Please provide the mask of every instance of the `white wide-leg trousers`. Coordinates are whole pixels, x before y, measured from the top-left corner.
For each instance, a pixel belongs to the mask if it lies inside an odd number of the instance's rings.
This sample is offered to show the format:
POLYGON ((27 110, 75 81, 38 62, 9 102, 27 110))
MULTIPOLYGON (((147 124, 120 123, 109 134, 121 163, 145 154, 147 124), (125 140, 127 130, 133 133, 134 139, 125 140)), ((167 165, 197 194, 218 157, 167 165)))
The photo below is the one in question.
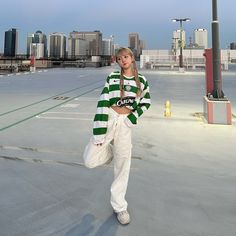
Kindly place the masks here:
POLYGON ((91 138, 89 143, 86 147, 83 155, 85 166, 89 168, 93 168, 104 164, 108 161, 113 157, 114 159, 114 180, 111 186, 111 204, 115 212, 119 212, 127 209, 128 204, 125 198, 128 182, 130 169, 131 159, 131 151, 132 147, 131 140, 131 129, 126 125, 124 121, 127 115, 120 114, 116 113, 113 109, 110 109, 109 116, 108 124, 108 128, 106 136, 105 141, 102 146, 98 146, 93 143, 93 138, 91 138))

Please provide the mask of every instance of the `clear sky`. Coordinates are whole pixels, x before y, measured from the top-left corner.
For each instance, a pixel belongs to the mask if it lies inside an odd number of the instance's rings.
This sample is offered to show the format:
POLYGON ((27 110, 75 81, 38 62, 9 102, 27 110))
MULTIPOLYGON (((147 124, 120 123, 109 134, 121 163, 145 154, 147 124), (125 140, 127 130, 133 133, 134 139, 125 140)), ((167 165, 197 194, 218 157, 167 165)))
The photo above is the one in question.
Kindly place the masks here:
MULTIPOLYGON (((169 49, 171 46, 172 36, 172 32, 179 27, 179 23, 172 23, 171 18, 183 18, 188 17, 192 20, 183 24, 188 44, 189 36, 193 37, 193 31, 197 28, 205 28, 208 30, 209 42, 209 47, 211 44, 212 0, 112 0, 43 0, 39 1, 31 0, 1 0, 0 28, 0 51, 3 52, 4 44, 4 32, 11 28, 16 28, 19 30, 20 52, 25 53, 27 33, 33 33, 38 30, 40 30, 47 35, 54 32, 62 32, 68 35, 72 30, 83 31, 87 31, 100 30, 103 34, 103 38, 107 38, 111 35, 114 35, 115 42, 123 46, 127 46, 128 42, 128 34, 131 32, 138 32, 140 36, 146 43, 149 49, 169 49)), ((222 48, 226 48, 232 42, 236 42, 236 0, 218 0, 218 12, 220 31, 220 44, 222 48)))

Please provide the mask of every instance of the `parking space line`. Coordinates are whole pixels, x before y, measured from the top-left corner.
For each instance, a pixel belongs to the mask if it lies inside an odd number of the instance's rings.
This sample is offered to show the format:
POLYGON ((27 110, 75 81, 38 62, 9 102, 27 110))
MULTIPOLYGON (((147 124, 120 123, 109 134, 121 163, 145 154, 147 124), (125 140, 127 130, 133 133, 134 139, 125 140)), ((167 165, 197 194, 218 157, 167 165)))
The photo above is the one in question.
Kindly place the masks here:
POLYGON ((63 102, 48 108, 39 112, 29 116, 23 119, 16 122, 10 124, 4 127, 0 128, 0 131, 3 131, 7 129, 17 125, 28 120, 36 117, 37 116, 41 115, 41 114, 53 109, 57 107, 62 105, 63 104, 67 103, 75 99, 76 98, 80 97, 91 92, 92 92, 97 89, 102 87, 104 85, 100 85, 92 89, 86 91, 80 94, 65 101, 63 101, 63 102))
POLYGON ((59 117, 51 116, 53 117, 48 116, 48 117, 43 116, 39 115, 41 116, 36 116, 36 118, 43 119, 47 119, 51 120, 49 119, 54 120, 52 119, 57 120, 79 120, 90 121, 94 119, 85 118, 81 118, 67 117, 59 117))
MULTIPOLYGON (((78 87, 75 88, 58 94, 54 95, 36 102, 29 104, 25 106, 20 107, 6 112, 0 114, 0 116, 2 116, 18 111, 35 105, 49 100, 57 96, 58 96, 68 93, 75 91, 88 86, 101 82, 103 80, 99 80, 99 81, 91 83, 89 83, 85 85, 78 87)), ((95 89, 97 89, 103 86, 100 86, 95 89)), ((67 101, 67 102, 72 100, 73 99, 67 101)), ((76 96, 75 98, 77 98, 76 96)))
POLYGON ((89 113, 75 112, 46 112, 42 114, 71 114, 74 115, 72 114, 77 115, 92 115, 95 113, 89 113))

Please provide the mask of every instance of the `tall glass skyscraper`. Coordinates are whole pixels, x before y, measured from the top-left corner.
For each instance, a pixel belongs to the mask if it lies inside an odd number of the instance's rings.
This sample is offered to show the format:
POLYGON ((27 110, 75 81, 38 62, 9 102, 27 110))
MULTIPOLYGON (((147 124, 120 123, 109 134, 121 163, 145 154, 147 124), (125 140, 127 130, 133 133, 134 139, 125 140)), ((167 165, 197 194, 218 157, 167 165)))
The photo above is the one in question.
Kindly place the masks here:
POLYGON ((18 30, 14 28, 11 29, 5 32, 4 47, 4 56, 9 57, 15 57, 17 55, 18 45, 18 30))
POLYGON ((42 46, 42 43, 44 47, 43 52, 43 56, 41 57, 47 57, 48 53, 47 48, 47 39, 46 35, 41 32, 43 31, 38 31, 40 30, 36 31, 36 33, 31 34, 33 33, 28 34, 27 39, 27 57, 30 57, 32 53, 31 51, 32 45, 33 43, 34 47, 36 45, 42 46))

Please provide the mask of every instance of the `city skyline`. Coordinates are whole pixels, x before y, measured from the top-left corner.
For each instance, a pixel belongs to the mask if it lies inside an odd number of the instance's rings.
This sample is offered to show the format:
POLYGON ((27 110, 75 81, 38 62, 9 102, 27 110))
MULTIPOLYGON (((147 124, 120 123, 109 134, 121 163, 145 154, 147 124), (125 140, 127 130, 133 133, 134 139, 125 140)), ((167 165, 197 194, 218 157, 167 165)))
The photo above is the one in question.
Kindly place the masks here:
MULTIPOLYGON (((4 1, 1 5, 3 10, 0 17, 1 21, 0 30, 0 51, 3 52, 4 42, 4 32, 11 28, 15 28, 19 30, 19 53, 25 53, 26 49, 27 34, 40 30, 48 36, 50 34, 54 32, 62 32, 68 37, 70 32, 74 30, 81 31, 90 31, 99 30, 103 33, 103 38, 107 38, 111 35, 114 35, 114 42, 124 46, 128 46, 128 36, 130 32, 137 32, 142 39, 146 42, 148 49, 170 49, 172 41, 172 33, 179 28, 179 24, 171 21, 171 19, 176 18, 188 17, 192 20, 183 24, 183 27, 186 32, 186 43, 189 44, 189 37, 193 37, 194 30, 198 28, 203 28, 207 29, 209 38, 209 47, 211 47, 211 21, 212 15, 211 8, 212 0, 198 0, 186 5, 186 0, 180 0, 173 2, 173 0, 167 0, 163 2, 159 0, 147 0, 144 5, 142 0, 118 1, 110 0, 109 4, 104 0, 91 0, 89 6, 86 0, 79 1, 75 0, 53 0, 49 1, 43 0, 38 4, 28 0, 13 0, 9 2, 4 1)), ((236 31, 232 30, 231 26, 236 20, 234 10, 236 6, 236 2, 232 0, 226 1, 218 1, 218 9, 220 28, 220 40, 221 48, 227 48, 231 43, 236 41, 236 31)))

